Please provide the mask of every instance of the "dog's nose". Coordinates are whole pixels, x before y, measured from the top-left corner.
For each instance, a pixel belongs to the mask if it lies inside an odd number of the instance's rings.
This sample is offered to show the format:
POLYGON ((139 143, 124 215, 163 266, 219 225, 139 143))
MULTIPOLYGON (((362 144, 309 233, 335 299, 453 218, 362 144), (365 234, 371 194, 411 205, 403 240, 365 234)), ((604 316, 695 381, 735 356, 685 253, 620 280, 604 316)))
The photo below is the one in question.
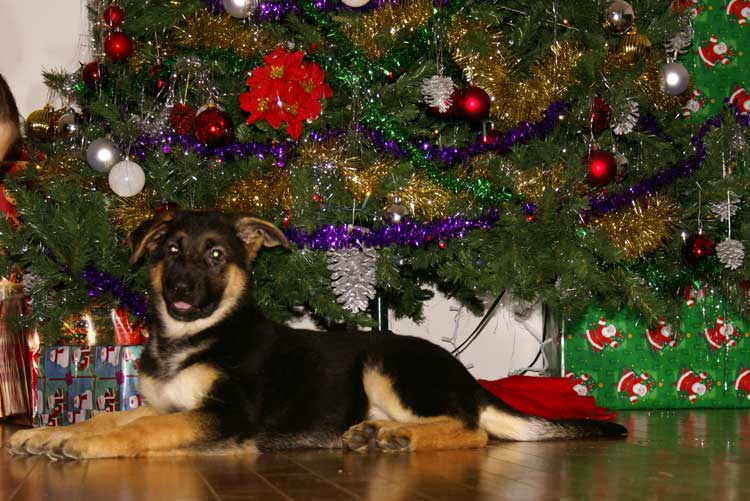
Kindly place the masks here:
POLYGON ((192 287, 190 283, 186 281, 177 281, 172 284, 172 290, 176 295, 184 297, 189 295, 192 291, 192 287))

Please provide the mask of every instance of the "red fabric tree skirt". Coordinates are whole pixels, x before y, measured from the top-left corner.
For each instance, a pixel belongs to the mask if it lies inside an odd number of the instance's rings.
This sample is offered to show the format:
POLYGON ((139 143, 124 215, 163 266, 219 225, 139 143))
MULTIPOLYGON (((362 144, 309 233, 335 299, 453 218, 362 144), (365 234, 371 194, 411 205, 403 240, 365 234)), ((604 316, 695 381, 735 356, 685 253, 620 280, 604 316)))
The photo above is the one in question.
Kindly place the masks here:
POLYGON ((486 380, 477 380, 482 386, 511 407, 523 413, 552 420, 569 419, 590 419, 604 421, 614 421, 617 416, 616 412, 596 405, 594 397, 580 395, 574 391, 570 380, 566 378, 522 376, 512 376, 492 381, 486 380))

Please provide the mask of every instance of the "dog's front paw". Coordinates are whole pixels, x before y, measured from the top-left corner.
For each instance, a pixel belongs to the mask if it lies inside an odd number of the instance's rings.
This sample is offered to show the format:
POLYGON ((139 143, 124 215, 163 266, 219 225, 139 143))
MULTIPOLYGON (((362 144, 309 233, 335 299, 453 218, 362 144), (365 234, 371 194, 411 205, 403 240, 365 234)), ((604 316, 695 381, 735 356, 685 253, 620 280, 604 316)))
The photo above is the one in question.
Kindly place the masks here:
POLYGON ((408 429, 402 428, 392 428, 390 429, 382 429, 378 434, 376 441, 377 448, 384 452, 405 452, 413 450, 412 447, 412 439, 411 434, 408 429))
POLYGON ((132 456, 136 454, 128 442, 120 439, 119 435, 103 433, 105 434, 89 436, 73 436, 66 440, 59 443, 57 447, 48 452, 49 456, 58 459, 71 459, 76 460, 85 459, 108 458, 132 456))
POLYGON ((349 428, 343 435, 342 440, 344 447, 349 450, 356 451, 364 451, 375 448, 376 443, 375 442, 378 432, 378 428, 375 424, 365 421, 349 428))
POLYGON ((14 433, 8 442, 8 449, 11 454, 19 455, 40 454, 44 443, 48 440, 58 431, 57 428, 37 428, 33 429, 21 430, 14 433))

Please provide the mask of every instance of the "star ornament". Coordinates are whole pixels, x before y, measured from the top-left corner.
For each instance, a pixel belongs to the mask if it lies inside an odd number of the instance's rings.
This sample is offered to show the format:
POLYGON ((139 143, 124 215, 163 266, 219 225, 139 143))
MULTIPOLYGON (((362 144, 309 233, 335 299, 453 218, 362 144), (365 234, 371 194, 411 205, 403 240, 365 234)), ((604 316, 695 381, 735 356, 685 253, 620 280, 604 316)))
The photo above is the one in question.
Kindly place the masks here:
POLYGON ((246 123, 251 124, 257 121, 264 120, 275 129, 285 123, 287 132, 293 139, 298 140, 305 120, 318 118, 322 110, 321 99, 332 97, 332 91, 325 81, 325 74, 317 64, 304 61, 304 51, 290 52, 280 47, 263 57, 265 65, 254 69, 247 81, 249 90, 239 95, 239 102, 241 109, 249 113, 246 123))

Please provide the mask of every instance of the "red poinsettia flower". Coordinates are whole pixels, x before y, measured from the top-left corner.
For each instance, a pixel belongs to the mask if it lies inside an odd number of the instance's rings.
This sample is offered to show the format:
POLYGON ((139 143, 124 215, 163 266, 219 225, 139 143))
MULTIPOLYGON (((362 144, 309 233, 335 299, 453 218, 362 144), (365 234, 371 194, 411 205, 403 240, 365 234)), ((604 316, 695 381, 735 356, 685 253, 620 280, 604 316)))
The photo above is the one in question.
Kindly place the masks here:
POLYGON ((286 123, 286 130, 296 141, 299 137, 305 120, 318 118, 322 109, 320 99, 332 96, 331 88, 324 82, 325 74, 316 63, 303 62, 304 52, 300 51, 291 53, 282 48, 278 48, 263 57, 265 65, 255 69, 247 81, 249 91, 239 95, 240 108, 250 113, 245 123, 251 124, 260 120, 266 120, 273 128, 279 128, 282 122, 286 123))

